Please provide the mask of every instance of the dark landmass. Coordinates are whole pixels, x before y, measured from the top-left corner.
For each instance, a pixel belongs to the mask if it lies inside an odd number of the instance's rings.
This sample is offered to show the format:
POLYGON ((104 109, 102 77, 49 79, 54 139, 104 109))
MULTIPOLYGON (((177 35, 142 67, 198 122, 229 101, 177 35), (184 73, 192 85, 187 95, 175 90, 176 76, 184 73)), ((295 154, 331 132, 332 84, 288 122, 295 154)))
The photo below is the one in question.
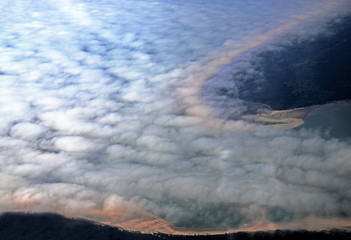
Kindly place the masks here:
MULTIPOLYGON (((240 83, 238 94, 240 99, 252 102, 267 104, 275 110, 283 110, 322 104, 335 101, 351 99, 351 16, 338 22, 330 23, 328 32, 333 32, 333 34, 326 34, 319 36, 312 40, 296 41, 288 46, 283 46, 282 51, 270 50, 259 53, 253 67, 264 74, 262 81, 262 76, 253 76, 248 79, 241 79, 237 76, 233 76, 234 80, 240 83)), ((243 75, 250 76, 244 72, 243 75)))
POLYGON ((171 235, 159 233, 155 234, 144 234, 137 232, 128 232, 115 227, 99 224, 83 219, 70 219, 57 214, 47 213, 38 214, 20 213, 4 213, 0 215, 0 239, 7 240, 43 240, 41 239, 52 240, 77 240, 88 239, 92 240, 96 239, 103 240, 107 239, 111 240, 115 239, 122 240, 235 240, 253 240, 257 239, 261 240, 270 239, 286 239, 290 240, 303 239, 327 240, 338 239, 351 239, 351 232, 343 230, 319 231, 309 231, 305 230, 293 231, 286 230, 282 231, 278 230, 265 232, 242 232, 213 235, 171 235))

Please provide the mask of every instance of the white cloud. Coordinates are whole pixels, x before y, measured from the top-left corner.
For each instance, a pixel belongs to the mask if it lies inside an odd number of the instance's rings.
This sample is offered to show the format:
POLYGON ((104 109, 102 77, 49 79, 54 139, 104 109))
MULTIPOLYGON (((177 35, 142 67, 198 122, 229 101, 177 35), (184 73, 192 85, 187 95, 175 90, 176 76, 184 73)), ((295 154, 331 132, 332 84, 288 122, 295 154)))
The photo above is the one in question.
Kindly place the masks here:
POLYGON ((59 2, 18 0, 14 5, 0 5, 1 22, 4 27, 0 40, 0 210, 16 210, 54 211, 81 216, 90 216, 97 212, 108 216, 108 211, 124 210, 123 216, 138 214, 143 211, 148 211, 176 224, 185 224, 201 216, 193 226, 230 227, 231 224, 257 222, 270 208, 280 207, 297 215, 351 215, 350 176, 350 143, 342 140, 325 140, 316 132, 307 130, 295 131, 282 131, 264 128, 244 121, 216 120, 213 110, 217 110, 223 119, 234 119, 247 109, 241 101, 216 98, 211 94, 214 89, 229 88, 235 93, 236 83, 225 80, 227 76, 245 69, 249 74, 260 75, 259 71, 251 68, 251 49, 259 50, 263 41, 263 48, 279 49, 276 43, 283 41, 289 43, 290 37, 279 37, 287 31, 296 37, 306 38, 323 30, 321 26, 334 16, 346 14, 347 1, 310 0, 278 1, 207 1, 200 3, 185 1, 159 3, 156 8, 150 2, 134 1, 102 1, 98 4, 92 1, 67 0, 59 2), (205 99, 212 101, 212 105, 204 105, 201 96, 205 99), (230 220, 232 215, 238 216, 235 223, 230 220), (208 80, 208 85, 202 90, 203 81, 208 80), (226 66, 237 56, 233 65, 226 66), (269 32, 259 39, 253 38, 269 32))
POLYGON ((88 152, 93 151, 99 149, 99 145, 95 144, 91 141, 82 137, 76 136, 69 136, 64 137, 61 137, 55 140, 55 145, 60 151, 73 152, 88 152))
POLYGON ((15 138, 20 138, 29 141, 35 141, 45 132, 45 128, 39 125, 30 123, 20 123, 13 126, 10 131, 11 131, 11 136, 15 138))

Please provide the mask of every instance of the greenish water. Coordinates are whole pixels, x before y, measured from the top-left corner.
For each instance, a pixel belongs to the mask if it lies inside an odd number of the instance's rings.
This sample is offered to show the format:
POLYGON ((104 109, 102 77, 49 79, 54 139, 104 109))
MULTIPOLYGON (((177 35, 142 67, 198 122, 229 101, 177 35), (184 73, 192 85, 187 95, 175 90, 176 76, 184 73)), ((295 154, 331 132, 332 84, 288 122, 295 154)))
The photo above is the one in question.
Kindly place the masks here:
POLYGON ((305 119, 305 123, 298 128, 299 129, 303 128, 316 129, 320 130, 323 134, 323 136, 330 138, 334 138, 351 139, 351 102, 337 102, 333 103, 327 104, 311 112, 307 118, 305 119))

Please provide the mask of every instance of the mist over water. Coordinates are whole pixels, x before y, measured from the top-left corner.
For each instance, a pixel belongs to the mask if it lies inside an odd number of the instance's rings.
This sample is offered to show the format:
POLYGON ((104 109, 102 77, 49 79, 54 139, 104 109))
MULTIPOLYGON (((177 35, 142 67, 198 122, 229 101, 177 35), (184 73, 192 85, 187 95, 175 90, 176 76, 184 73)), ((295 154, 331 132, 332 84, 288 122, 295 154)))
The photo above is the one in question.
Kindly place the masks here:
MULTIPOLYGON (((56 212, 75 216, 104 217, 118 224, 152 215, 160 218, 175 226, 191 228, 219 228, 224 229, 263 224, 267 222, 283 223, 306 217, 351 217, 351 153, 349 140, 333 138, 326 139, 317 131, 303 128, 299 130, 277 130, 246 122, 239 117, 248 109, 239 98, 225 105, 227 99, 219 99, 218 105, 210 106, 215 112, 205 112, 201 98, 202 83, 210 78, 214 85, 213 90, 221 89, 221 84, 227 89, 238 90, 235 82, 228 83, 226 73, 239 65, 253 75, 260 73, 250 68, 250 52, 264 48, 278 51, 280 43, 288 44, 298 39, 303 40, 325 34, 326 24, 332 20, 344 17, 351 6, 348 1, 309 0, 279 1, 128 1, 87 1, 71 0, 53 1, 5 0, 0 3, 1 14, 0 59, 0 211, 21 211, 56 212), (217 111, 229 118, 218 122, 217 111), (227 59, 239 57, 234 65, 227 59)), ((211 88, 206 88, 204 99, 212 98, 211 88)))
POLYGON ((350 124, 351 116, 351 106, 350 102, 342 102, 340 103, 331 103, 324 106, 311 113, 308 117, 305 122, 300 128, 308 128, 317 129, 322 132, 324 137, 329 138, 338 138, 343 140, 350 139, 351 135, 351 128, 350 124))

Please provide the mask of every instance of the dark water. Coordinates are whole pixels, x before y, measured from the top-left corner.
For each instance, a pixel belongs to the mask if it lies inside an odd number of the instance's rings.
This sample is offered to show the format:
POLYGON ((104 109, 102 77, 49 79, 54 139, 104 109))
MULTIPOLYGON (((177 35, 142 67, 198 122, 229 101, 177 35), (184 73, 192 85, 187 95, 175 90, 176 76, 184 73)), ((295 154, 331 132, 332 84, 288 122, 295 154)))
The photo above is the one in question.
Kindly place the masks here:
POLYGON ((240 76, 233 76, 234 80, 240 82, 240 87, 238 92, 239 98, 248 101, 266 104, 277 110, 289 109, 327 103, 331 101, 351 99, 351 16, 339 22, 330 23, 328 31, 334 33, 317 37, 313 40, 297 41, 288 46, 284 46, 281 51, 273 50, 259 53, 253 67, 264 75, 264 79, 259 82, 255 76, 248 79, 240 79, 240 76))

